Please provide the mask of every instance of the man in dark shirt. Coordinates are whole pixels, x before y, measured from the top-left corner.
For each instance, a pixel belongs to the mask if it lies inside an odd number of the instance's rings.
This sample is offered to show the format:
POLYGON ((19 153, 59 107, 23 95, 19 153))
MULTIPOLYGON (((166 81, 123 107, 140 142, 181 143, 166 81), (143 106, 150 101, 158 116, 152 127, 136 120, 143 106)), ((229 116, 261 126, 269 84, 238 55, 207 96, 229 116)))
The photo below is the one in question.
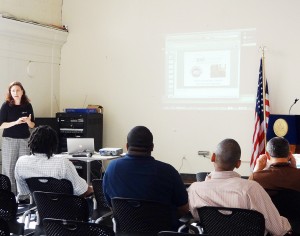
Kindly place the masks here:
POLYGON ((126 146, 128 151, 125 157, 111 161, 107 169, 106 169, 103 181, 103 189, 107 201, 111 206, 111 198, 118 197, 142 199, 155 201, 170 205, 177 211, 177 216, 179 217, 185 214, 189 211, 188 204, 188 197, 187 192, 179 174, 174 167, 169 164, 156 160, 151 155, 154 146, 152 134, 149 129, 143 126, 135 126, 129 133, 127 137, 127 142, 126 146))
POLYGON ((294 157, 290 151, 289 146, 289 142, 285 138, 279 137, 273 137, 268 143, 266 149, 267 152, 258 158, 252 175, 250 175, 249 179, 257 181, 264 189, 271 190, 289 189, 292 190, 300 191, 300 169, 296 169, 296 162, 294 157))

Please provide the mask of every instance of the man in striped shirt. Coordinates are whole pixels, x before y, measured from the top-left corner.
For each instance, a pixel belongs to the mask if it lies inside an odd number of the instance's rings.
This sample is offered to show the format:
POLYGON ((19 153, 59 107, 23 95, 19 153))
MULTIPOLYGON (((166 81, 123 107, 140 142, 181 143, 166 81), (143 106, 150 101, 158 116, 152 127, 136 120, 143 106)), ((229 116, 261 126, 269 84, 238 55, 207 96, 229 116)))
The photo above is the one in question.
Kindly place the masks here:
POLYGON ((291 230, 291 225, 285 217, 280 216, 278 211, 274 205, 266 192, 259 184, 254 181, 243 179, 241 177, 237 172, 233 171, 235 168, 239 168, 241 164, 241 150, 239 145, 234 139, 226 139, 219 143, 211 158, 215 169, 203 182, 196 182, 191 185, 188 190, 190 210, 195 219, 199 219, 197 208, 204 206, 217 206, 248 209, 255 210, 262 213, 264 215, 265 219, 266 232, 268 232, 272 235, 283 235, 287 233, 291 230))

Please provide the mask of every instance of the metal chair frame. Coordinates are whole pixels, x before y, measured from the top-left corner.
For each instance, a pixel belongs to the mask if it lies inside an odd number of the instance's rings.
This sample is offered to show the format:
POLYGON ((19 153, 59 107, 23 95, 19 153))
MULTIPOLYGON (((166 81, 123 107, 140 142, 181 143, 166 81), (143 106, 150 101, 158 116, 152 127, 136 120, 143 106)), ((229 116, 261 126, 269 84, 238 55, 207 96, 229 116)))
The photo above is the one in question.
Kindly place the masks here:
POLYGON ((94 192, 95 199, 94 210, 92 218, 92 221, 94 221, 97 223, 104 220, 109 219, 110 219, 111 222, 112 211, 110 207, 106 201, 103 191, 102 183, 102 179, 94 179, 93 181, 92 179, 92 184, 94 192))

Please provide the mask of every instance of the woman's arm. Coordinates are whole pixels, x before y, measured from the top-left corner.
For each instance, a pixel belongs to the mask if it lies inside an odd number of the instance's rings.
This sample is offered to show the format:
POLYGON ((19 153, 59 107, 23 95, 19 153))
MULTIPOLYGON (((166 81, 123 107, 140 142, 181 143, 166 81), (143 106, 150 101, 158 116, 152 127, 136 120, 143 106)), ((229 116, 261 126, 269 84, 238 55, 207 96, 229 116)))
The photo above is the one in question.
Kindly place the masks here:
POLYGON ((22 117, 16 120, 17 121, 8 122, 4 122, 1 124, 0 129, 4 129, 9 128, 13 126, 18 125, 24 123, 25 123, 24 118, 22 117))

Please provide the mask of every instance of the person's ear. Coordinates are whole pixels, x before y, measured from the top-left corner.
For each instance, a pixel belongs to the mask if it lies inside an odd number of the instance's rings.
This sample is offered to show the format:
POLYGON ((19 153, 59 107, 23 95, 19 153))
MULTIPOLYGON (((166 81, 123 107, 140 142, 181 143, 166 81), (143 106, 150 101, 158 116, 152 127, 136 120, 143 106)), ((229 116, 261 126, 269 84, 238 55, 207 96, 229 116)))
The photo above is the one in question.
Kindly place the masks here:
POLYGON ((266 155, 268 160, 272 159, 271 158, 270 154, 266 151, 265 154, 266 155))
POLYGON ((215 162, 216 156, 216 154, 214 152, 211 157, 211 162, 215 162))
POLYGON ((126 144, 126 148, 128 151, 129 146, 127 142, 126 144))
POLYGON ((236 170, 237 169, 239 168, 241 164, 241 160, 238 160, 235 166, 236 170))
POLYGON ((153 151, 154 147, 154 142, 152 145, 151 151, 153 151))

